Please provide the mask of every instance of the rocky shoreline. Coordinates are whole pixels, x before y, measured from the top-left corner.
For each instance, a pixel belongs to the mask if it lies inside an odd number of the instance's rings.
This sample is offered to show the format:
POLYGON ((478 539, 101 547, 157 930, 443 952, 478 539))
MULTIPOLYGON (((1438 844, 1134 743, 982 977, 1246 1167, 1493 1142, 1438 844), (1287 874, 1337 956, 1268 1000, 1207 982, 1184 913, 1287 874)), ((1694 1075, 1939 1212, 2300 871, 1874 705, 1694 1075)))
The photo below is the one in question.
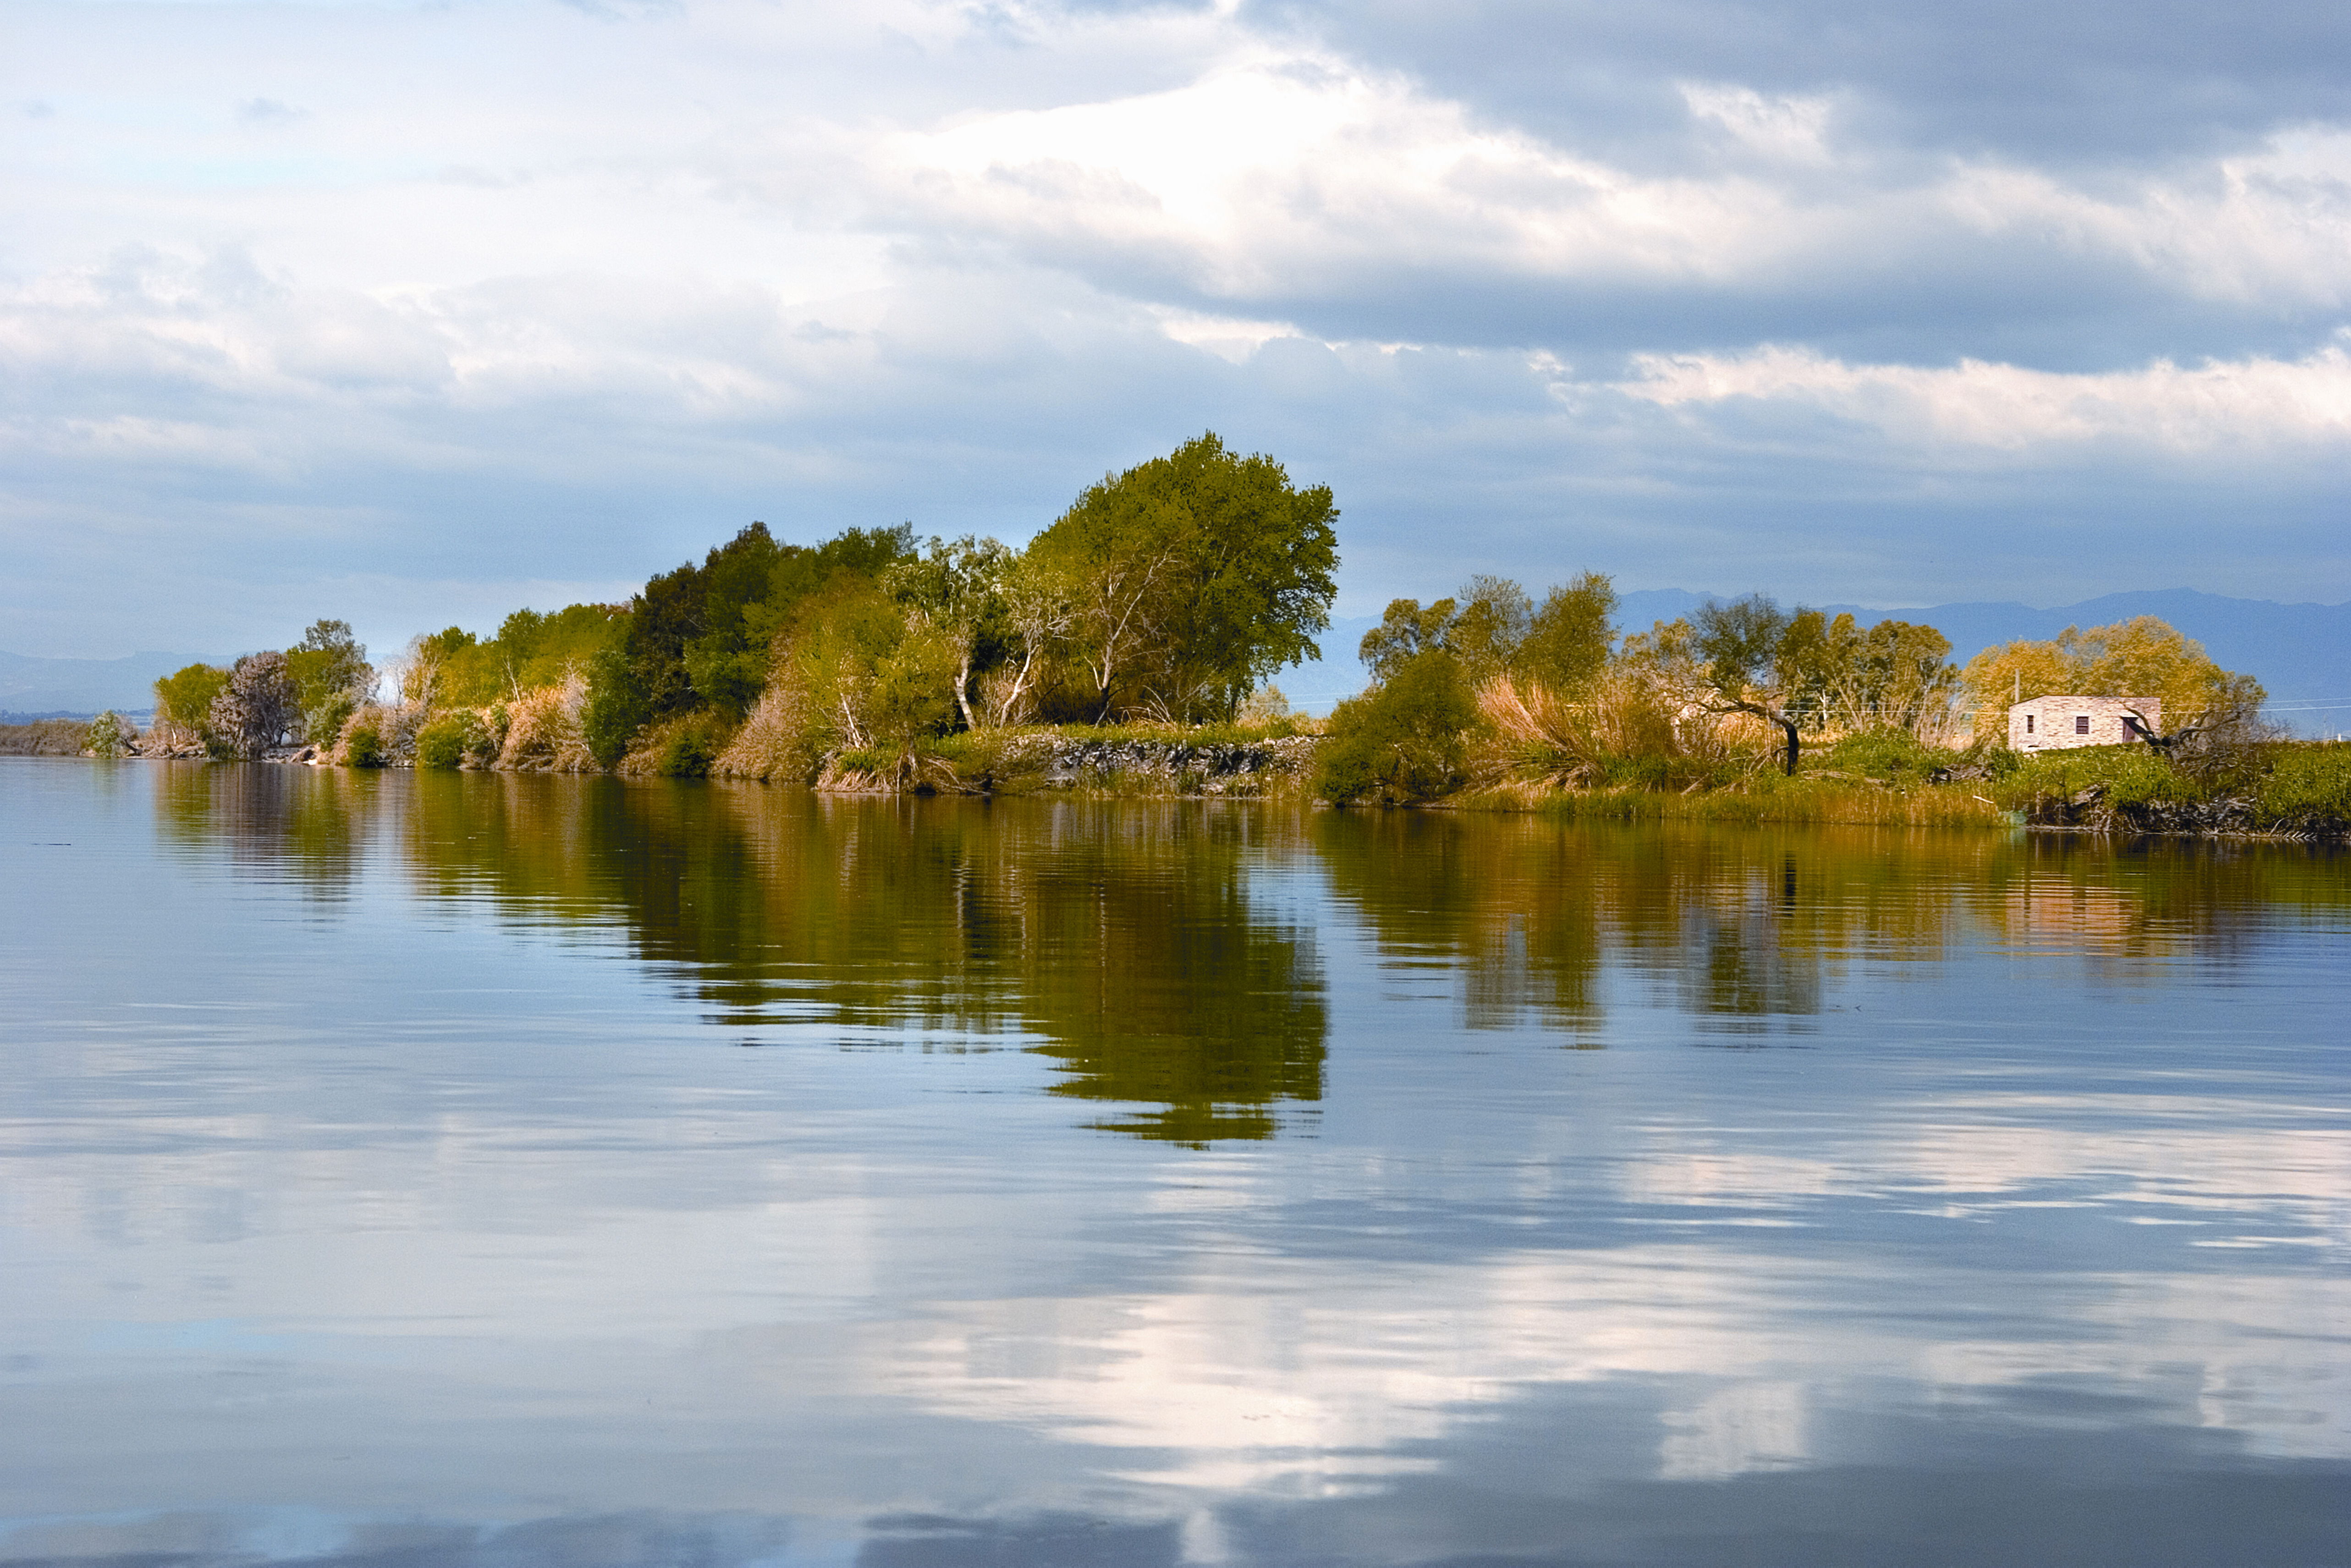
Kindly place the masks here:
MULTIPOLYGON (((972 762, 943 756, 910 757, 889 772, 828 765, 814 785, 821 791, 848 794, 946 793, 977 795, 1073 792, 1214 798, 1250 798, 1286 782, 1302 786, 1312 771, 1317 737, 1302 736, 1258 741, 1192 743, 1151 738, 1113 739, 1031 734, 1008 736, 972 762)), ((158 760, 207 760, 210 755, 201 741, 157 741, 141 737, 125 742, 120 756, 158 760)), ((304 745, 270 747, 252 761, 277 766, 336 767, 332 748, 304 745)), ((553 770, 543 758, 520 764, 466 765, 466 771, 538 772, 553 770)), ((416 760, 412 755, 387 758, 385 768, 414 768, 416 760)))
MULTIPOLYGON (((1188 742, 1171 738, 1073 736, 1046 732, 983 732, 928 754, 908 753, 894 768, 878 768, 829 761, 812 782, 820 792, 850 795, 1074 795, 1108 798, 1222 799, 1307 798, 1320 737, 1311 735, 1249 741, 1188 742)), ((2133 838, 2189 838, 2337 843, 2351 840, 2351 822, 2332 818, 2283 823, 2263 821, 2252 798, 2221 797, 2201 801, 2116 801, 2095 785, 2065 796, 2043 796, 2010 819, 2034 831, 2133 838)), ((164 739, 149 733, 125 737, 117 756, 158 760, 208 760, 202 740, 164 739)), ((603 770, 569 765, 555 752, 519 748, 495 763, 466 763, 465 770, 522 773, 603 770)), ((97 757, 99 752, 74 744, 58 721, 48 721, 21 747, 0 747, 21 755, 97 757)), ((275 766, 340 767, 334 748, 302 745, 273 747, 253 760, 275 766)), ((413 744, 384 758, 383 768, 414 768, 413 744)), ((713 778, 749 778, 718 767, 713 778)))
POLYGON ((2333 818, 2303 821, 2287 827, 2262 821, 2256 801, 2248 797, 2220 797, 2200 801, 2109 801, 2106 790, 2094 786, 2065 797, 2044 797, 2025 812, 2025 826, 2032 831, 2144 837, 2255 838, 2283 841, 2337 842, 2351 837, 2351 821, 2333 818))

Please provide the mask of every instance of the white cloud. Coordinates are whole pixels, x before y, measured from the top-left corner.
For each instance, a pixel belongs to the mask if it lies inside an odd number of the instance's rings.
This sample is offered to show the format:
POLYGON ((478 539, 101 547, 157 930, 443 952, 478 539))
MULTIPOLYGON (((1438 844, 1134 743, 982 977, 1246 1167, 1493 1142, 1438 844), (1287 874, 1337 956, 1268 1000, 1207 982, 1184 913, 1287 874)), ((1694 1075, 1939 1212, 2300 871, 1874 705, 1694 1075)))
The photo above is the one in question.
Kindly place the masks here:
POLYGON ((1829 157, 1825 140, 1834 102, 1825 96, 1769 96, 1740 85, 1685 82, 1678 90, 1693 117, 1717 124, 1740 142, 1767 155, 1795 162, 1820 162, 1829 157))
POLYGON ((1637 375, 1618 387, 1631 397, 1673 408, 1717 405, 1736 400, 1799 405, 1865 425, 1905 444, 2018 451, 2107 439, 2188 453, 2301 444, 2341 444, 2351 441, 2351 356, 2339 343, 2292 362, 2264 358, 2182 367, 2162 361, 2131 371, 2068 374, 1971 361, 1946 368, 1849 364, 1806 349, 1773 346, 1735 355, 1635 355, 1637 375))
MULTIPOLYGON (((324 539, 349 516, 511 582, 583 546, 569 517, 592 495, 610 551, 551 574, 600 581, 652 570, 788 500, 814 524, 909 516, 1019 536, 1068 498, 1060 487, 1214 425, 1340 486, 1353 593, 1417 591, 1384 574, 1436 571, 1429 524, 1491 566, 1534 574, 1565 516, 1610 553, 1592 563, 1649 583, 1677 580, 1685 547, 1773 518, 1756 563, 1815 562, 1834 576, 1758 584, 1812 597, 1954 597, 1976 585, 1925 580, 1891 513, 1883 547, 1790 492, 1949 495, 1950 460, 2083 475, 2105 450, 2166 455, 2177 527, 2145 521, 2147 586, 2187 579, 2244 454, 2266 454, 2298 517, 2339 484, 2344 345, 2328 338, 2351 288, 2351 134, 2328 123, 2281 125, 2230 152, 2128 170, 1873 143, 1865 95, 1656 65, 1643 81, 1665 117, 1637 146, 1510 118, 1416 73, 1220 8, 693 4, 599 17, 564 5, 162 8, 127 34, 110 9, 27 4, 0 74, 9 156, 0 162, 0 349, 7 355, 0 528, 56 570, 0 608, 48 652, 107 653, 172 596, 305 508, 324 539), (1754 438, 1755 414, 1811 420, 1802 442, 1754 438)), ((2234 591, 2351 591, 2351 570, 2303 534, 2229 563, 2234 591)), ((288 570, 388 582, 402 564, 322 551, 288 570)), ((2095 521, 2078 495, 2039 507, 2031 538, 2045 548, 2052 511, 2095 521)), ((1970 500, 1991 540, 2019 491, 1970 500)))

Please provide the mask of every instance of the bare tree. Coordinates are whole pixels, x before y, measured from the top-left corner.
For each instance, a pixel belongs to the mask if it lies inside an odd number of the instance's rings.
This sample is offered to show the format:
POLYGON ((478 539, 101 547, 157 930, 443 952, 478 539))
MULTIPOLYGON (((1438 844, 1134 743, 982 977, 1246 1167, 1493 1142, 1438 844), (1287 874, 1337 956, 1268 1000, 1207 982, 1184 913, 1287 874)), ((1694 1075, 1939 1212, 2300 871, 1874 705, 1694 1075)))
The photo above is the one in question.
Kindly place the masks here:
POLYGON ((283 653, 271 652, 246 655, 236 662, 208 715, 209 727, 235 755, 251 760, 284 741, 300 726, 303 717, 298 692, 283 653))
POLYGON ((999 727, 1008 724, 1039 674, 1040 663, 1070 632, 1077 615, 1064 578, 1030 555, 1009 563, 1003 577, 1001 589, 1006 620, 1019 646, 1019 656, 995 691, 994 722, 999 727))

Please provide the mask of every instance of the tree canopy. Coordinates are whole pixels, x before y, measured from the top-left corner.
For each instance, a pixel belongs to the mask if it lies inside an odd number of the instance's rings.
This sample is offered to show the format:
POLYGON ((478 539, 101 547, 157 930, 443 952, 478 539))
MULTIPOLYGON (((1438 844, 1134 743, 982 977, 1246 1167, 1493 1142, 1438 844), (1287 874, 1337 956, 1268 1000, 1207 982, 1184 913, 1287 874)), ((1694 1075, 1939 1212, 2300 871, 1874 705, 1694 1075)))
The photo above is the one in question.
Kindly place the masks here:
POLYGON ((1237 455, 1212 431, 1182 444, 1171 455, 1103 478, 1032 542, 1029 554, 1060 582, 1073 610, 1071 634, 1094 690, 1098 718, 1124 707, 1188 717, 1209 712, 1228 718, 1253 686, 1282 665, 1321 653, 1312 634, 1325 629, 1335 588, 1337 509, 1328 486, 1294 487, 1282 465, 1266 455, 1237 455))
POLYGON ((2013 702, 2051 695, 2095 695, 2158 698, 2163 705, 2163 725, 2174 729, 2228 713, 2252 714, 2267 695, 2253 676, 2225 671, 2197 643, 2156 616, 2142 616, 2084 631, 2071 626, 2052 641, 2021 640, 1985 650, 1969 663, 1962 680, 1976 706, 1976 733, 1989 737, 2005 736, 2007 710, 2013 702))

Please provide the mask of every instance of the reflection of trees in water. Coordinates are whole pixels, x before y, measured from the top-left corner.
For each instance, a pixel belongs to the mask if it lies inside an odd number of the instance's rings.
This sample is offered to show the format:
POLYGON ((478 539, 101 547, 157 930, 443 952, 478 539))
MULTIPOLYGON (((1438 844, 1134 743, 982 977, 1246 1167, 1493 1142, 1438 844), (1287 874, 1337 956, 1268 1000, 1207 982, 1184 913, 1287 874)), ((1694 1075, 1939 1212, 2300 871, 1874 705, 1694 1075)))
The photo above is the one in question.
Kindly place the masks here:
POLYGON ((1332 812, 1315 818, 1316 841, 1339 894, 1361 910, 1388 962, 1440 964, 1458 972, 1468 1026, 1509 1029, 1537 1019, 1588 1039, 1601 1021, 1600 978, 1614 965, 1645 975, 1710 1029, 1753 1031, 1819 1012, 1827 983, 1853 961, 1937 961, 1957 942, 1982 940, 2080 953, 2114 981, 2152 973, 2186 953, 2223 961, 2284 902, 2351 903, 2350 856, 2289 846, 2225 846, 1828 827, 1782 831, 1565 823, 1538 817, 1332 812))
POLYGON ((388 808, 381 775, 344 769, 272 765, 156 762, 155 806, 163 837, 186 846, 222 846, 235 866, 285 878, 311 896, 333 902, 347 898, 363 856, 367 836, 388 808))
POLYGON ((1167 802, 1056 803, 825 798, 767 786, 485 774, 379 775, 257 765, 159 766, 156 802, 167 839, 225 846, 234 862, 330 898, 346 897, 371 831, 401 842, 417 881, 434 895, 487 900, 505 920, 620 925, 647 961, 670 969, 727 1025, 826 1024, 852 1043, 925 1035, 925 1049, 987 1049, 1002 1036, 1029 1037, 1066 1074, 1054 1092, 1127 1105, 1097 1124, 1180 1142, 1270 1135, 1280 1106, 1320 1099, 1326 1027, 1323 977, 1311 933, 1269 920, 1249 895, 1251 863, 1314 852, 1391 962, 1455 976, 1471 1028, 1545 1025, 1596 1043, 1606 970, 1636 975, 1710 1029, 1746 1031, 1801 1024, 1848 962, 1935 960, 1961 940, 2082 956, 2108 984, 2149 977, 2185 956, 2224 963, 2281 912, 2351 904, 2351 856, 2300 847, 1823 829, 1782 831, 1575 824, 1538 818, 1217 809, 1167 802))
POLYGON ((1458 967, 1471 1028, 1515 1028, 1531 1016, 1571 1030, 1598 1021, 1599 910, 1591 896, 1590 845, 1554 827, 1521 817, 1465 818, 1447 813, 1331 811, 1313 817, 1315 841, 1337 894, 1358 908, 1390 962, 1458 967))
POLYGON ((1985 907, 1987 921, 2011 944, 2030 952, 2079 954, 2104 982, 2126 983, 2150 978, 2183 959, 2224 966, 2237 961, 2259 933, 2303 912, 2326 911, 2335 918, 2351 900, 2351 855, 2339 846, 2191 840, 2107 841, 2082 834, 2032 835, 2004 860, 1985 907))
POLYGON ((898 1037, 909 1029, 960 1039, 1028 1033, 1067 1073, 1054 1093, 1155 1107, 1099 1124, 1146 1136, 1188 1142, 1271 1135, 1276 1104, 1320 1098, 1325 1026, 1322 976, 1310 935, 1264 921, 1248 899, 1247 864, 1268 819, 1172 803, 1096 805, 830 798, 760 786, 445 775, 419 777, 410 839, 420 873, 436 889, 622 916, 645 959, 676 967, 723 1023, 747 1029, 781 1022, 821 1022, 898 1037))

